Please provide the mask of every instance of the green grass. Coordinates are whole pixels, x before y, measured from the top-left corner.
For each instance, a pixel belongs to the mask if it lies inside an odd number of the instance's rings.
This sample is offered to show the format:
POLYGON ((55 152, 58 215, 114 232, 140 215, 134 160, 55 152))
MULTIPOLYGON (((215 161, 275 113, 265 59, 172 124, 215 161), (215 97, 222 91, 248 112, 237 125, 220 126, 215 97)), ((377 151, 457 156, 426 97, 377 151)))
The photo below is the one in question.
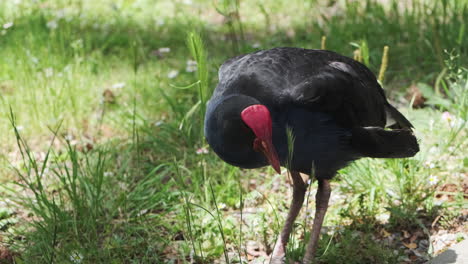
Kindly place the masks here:
MULTIPOLYGON (((242 52, 279 46, 320 48, 322 36, 326 36, 326 48, 351 57, 359 47, 364 62, 377 74, 380 66, 383 47, 389 45, 389 62, 383 85, 386 91, 413 123, 421 143, 421 151, 414 159, 394 160, 362 160, 341 171, 334 182, 334 190, 346 197, 332 203, 325 225, 338 227, 322 239, 319 251, 320 260, 327 263, 395 263, 404 255, 397 242, 388 244, 372 238, 382 230, 396 231, 412 228, 430 229, 430 223, 438 215, 445 215, 445 222, 450 223, 466 206, 460 183, 467 166, 466 135, 468 75, 466 62, 468 58, 464 19, 468 14, 466 1, 415 1, 408 8, 393 0, 383 4, 379 1, 237 1, 125 1, 29 1, 1 1, 0 9, 0 252, 7 247, 14 257, 5 263, 151 263, 178 261, 210 263, 218 259, 225 261, 246 260, 246 245, 251 241, 258 241, 268 253, 273 247, 288 208, 291 190, 285 182, 285 175, 276 175, 271 168, 247 171, 232 167, 219 160, 203 139, 203 121, 206 102, 216 84, 217 69, 223 61, 242 52), (410 109, 411 102, 401 99, 407 86, 415 83, 428 99, 429 108, 410 109), (439 205, 435 198, 440 187, 450 182, 459 187, 452 201, 439 205), (197 71, 192 71, 189 60, 197 61, 197 71), (389 215, 388 224, 381 220, 381 215, 389 215)), ((298 221, 288 251, 290 259, 300 260, 309 230, 306 226, 314 201, 310 198, 298 221)))

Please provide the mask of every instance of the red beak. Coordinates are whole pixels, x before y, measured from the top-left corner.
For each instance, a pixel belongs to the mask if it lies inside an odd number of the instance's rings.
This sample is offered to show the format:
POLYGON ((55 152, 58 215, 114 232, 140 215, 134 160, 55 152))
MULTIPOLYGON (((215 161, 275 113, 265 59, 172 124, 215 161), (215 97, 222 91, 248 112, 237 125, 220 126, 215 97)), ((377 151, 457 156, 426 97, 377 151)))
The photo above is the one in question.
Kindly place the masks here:
POLYGON ((275 171, 279 174, 281 174, 280 164, 279 159, 274 146, 271 140, 271 139, 266 141, 256 138, 254 142, 254 148, 256 151, 260 151, 264 154, 268 161, 275 171))
POLYGON ((264 154, 268 161, 275 170, 279 175, 281 172, 279 159, 274 146, 272 142, 272 122, 270 113, 267 107, 263 105, 257 104, 245 108, 241 113, 242 120, 250 127, 256 136, 255 141, 254 139, 253 149, 264 154))

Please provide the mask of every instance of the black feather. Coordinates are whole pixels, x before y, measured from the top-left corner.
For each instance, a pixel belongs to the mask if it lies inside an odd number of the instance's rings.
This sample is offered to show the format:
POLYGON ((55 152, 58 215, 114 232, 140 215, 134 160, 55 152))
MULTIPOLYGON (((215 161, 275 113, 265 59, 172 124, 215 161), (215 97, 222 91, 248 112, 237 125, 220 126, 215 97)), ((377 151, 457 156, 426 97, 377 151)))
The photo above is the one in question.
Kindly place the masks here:
POLYGON ((406 118, 403 114, 402 114, 395 108, 391 105, 390 104, 386 104, 385 107, 386 113, 387 111, 387 118, 390 118, 396 123, 389 127, 393 128, 397 128, 399 129, 406 128, 410 129, 414 127, 413 126, 406 118))
POLYGON ((352 131, 352 136, 351 143, 352 147, 359 151, 361 155, 365 157, 382 158, 405 158, 414 156, 419 150, 419 146, 416 138, 410 129, 405 129, 386 130, 378 127, 355 127, 352 131))
POLYGON ((337 170, 345 166, 351 161, 363 157, 372 157, 393 158, 414 156, 419 149, 417 141, 411 131, 412 124, 387 101, 383 90, 370 70, 362 64, 352 59, 329 51, 294 48, 276 48, 238 56, 227 61, 220 67, 218 84, 209 103, 205 123, 205 132, 208 142, 219 156, 227 162, 240 167, 251 168, 264 166, 268 164, 263 155, 253 151, 252 144, 254 137, 239 117, 240 112, 246 107, 253 104, 264 104, 270 111, 273 122, 273 142, 283 166, 289 165, 290 169, 310 174, 312 166, 316 169, 316 177, 331 178, 337 170), (287 164, 288 158, 286 128, 292 128, 295 137, 293 158, 291 164, 287 164), (384 130, 385 125, 390 119, 395 121, 397 130, 384 130))

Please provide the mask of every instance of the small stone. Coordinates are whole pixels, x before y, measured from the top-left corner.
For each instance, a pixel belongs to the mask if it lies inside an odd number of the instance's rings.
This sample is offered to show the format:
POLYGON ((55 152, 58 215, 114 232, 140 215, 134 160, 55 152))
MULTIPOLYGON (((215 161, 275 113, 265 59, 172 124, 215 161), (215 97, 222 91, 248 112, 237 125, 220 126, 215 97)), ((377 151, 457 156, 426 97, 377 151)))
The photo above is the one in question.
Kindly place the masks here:
POLYGON ((422 240, 420 240, 419 243, 419 247, 422 248, 427 248, 429 244, 428 240, 424 239, 422 240))

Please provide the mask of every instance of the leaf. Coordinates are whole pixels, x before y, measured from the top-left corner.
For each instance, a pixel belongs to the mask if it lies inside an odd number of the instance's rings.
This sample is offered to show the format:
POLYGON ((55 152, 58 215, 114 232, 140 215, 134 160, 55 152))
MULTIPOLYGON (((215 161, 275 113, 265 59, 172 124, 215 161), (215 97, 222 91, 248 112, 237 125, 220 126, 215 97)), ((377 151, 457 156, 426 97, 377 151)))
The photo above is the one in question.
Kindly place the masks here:
POLYGON ((452 104, 450 100, 444 98, 440 95, 437 95, 433 88, 427 84, 423 83, 417 83, 417 87, 422 94, 424 98, 428 99, 425 103, 429 105, 441 106, 442 107, 446 108, 450 108, 452 104))
POLYGON ((409 238, 410 236, 409 232, 405 230, 403 230, 404 239, 405 238, 409 238))
POLYGON ((416 86, 425 98, 431 98, 435 96, 435 94, 433 88, 429 85, 428 84, 419 82, 416 86))
POLYGON ((403 241, 404 246, 410 249, 416 249, 418 247, 416 243, 412 242, 414 243, 404 243, 403 241))
POLYGON ((170 86, 174 88, 183 90, 184 89, 189 89, 198 84, 202 81, 199 80, 195 82, 186 86, 178 86, 173 84, 169 84, 170 86))
POLYGON ((104 90, 103 95, 102 94, 103 98, 103 99, 105 103, 112 104, 116 103, 116 97, 113 92, 109 89, 105 89, 107 90, 104 90))
POLYGON ((382 236, 385 238, 389 237, 391 234, 384 229, 382 229, 381 232, 382 236))
POLYGON ((435 96, 426 101, 426 104, 441 106, 446 108, 450 108, 451 106, 451 102, 449 100, 439 97, 435 96))
POLYGON ((180 124, 179 127, 180 131, 181 130, 186 122, 190 123, 189 121, 190 119, 198 108, 200 106, 201 102, 202 101, 199 101, 188 111, 183 119, 180 124))
POLYGON ((423 94, 418 86, 414 85, 411 85, 408 89, 405 98, 412 102, 413 109, 414 108, 419 108, 423 106, 425 102, 427 97, 424 97, 423 94))

